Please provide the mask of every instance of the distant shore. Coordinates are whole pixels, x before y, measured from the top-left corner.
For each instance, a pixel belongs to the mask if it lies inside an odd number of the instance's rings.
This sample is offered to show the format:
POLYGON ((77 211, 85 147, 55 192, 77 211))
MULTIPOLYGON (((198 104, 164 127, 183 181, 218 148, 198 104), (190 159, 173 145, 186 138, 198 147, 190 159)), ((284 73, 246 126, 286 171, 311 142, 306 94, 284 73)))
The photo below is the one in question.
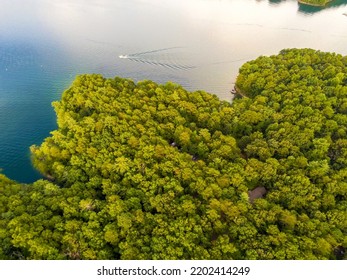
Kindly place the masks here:
POLYGON ((312 3, 311 1, 303 0, 298 0, 299 3, 312 6, 319 7, 323 7, 328 4, 328 3, 332 1, 333 0, 327 0, 323 3, 312 3))

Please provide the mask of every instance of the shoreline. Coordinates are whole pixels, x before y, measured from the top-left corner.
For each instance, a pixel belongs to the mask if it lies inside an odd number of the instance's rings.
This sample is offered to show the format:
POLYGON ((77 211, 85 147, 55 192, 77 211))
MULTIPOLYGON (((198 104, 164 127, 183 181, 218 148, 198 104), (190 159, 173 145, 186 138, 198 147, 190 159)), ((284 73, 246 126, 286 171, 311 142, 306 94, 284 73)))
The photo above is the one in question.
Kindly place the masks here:
POLYGON ((316 7, 324 7, 329 3, 333 1, 334 0, 329 0, 324 3, 325 4, 311 3, 304 0, 298 0, 299 5, 300 4, 316 7))

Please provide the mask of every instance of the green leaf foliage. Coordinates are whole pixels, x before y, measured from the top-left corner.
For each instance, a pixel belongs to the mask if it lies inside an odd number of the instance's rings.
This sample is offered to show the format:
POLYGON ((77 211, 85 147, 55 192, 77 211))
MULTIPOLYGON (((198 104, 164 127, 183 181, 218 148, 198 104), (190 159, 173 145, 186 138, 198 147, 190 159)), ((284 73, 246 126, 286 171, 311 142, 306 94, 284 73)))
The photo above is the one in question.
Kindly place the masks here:
POLYGON ((99 75, 79 75, 70 88, 64 92, 61 101, 53 103, 57 116, 58 128, 39 146, 31 147, 33 164, 49 180, 41 180, 29 185, 12 182, 4 176, 0 176, 0 257, 4 259, 336 259, 345 258, 347 227, 347 140, 346 136, 347 114, 347 57, 306 49, 288 49, 275 56, 261 57, 242 66, 236 84, 236 89, 242 98, 235 99, 231 104, 203 91, 189 92, 174 83, 159 85, 151 81, 134 82, 123 78, 105 78, 99 75))

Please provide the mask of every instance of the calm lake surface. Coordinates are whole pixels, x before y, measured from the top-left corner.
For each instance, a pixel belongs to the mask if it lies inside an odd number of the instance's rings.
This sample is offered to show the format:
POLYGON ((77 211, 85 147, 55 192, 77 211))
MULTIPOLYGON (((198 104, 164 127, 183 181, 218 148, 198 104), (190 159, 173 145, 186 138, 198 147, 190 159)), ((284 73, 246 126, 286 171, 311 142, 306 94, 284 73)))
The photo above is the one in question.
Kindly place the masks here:
POLYGON ((262 55, 276 54, 283 48, 313 48, 347 55, 347 15, 347 1, 334 1, 332 5, 324 9, 299 6, 296 0, 271 1, 267 0, 142 0, 0 0, 0 167, 7 176, 21 182, 32 182, 41 177, 31 166, 29 148, 32 144, 40 144, 56 126, 56 117, 50 102, 60 99, 61 94, 79 73, 100 73, 107 77, 120 76, 135 80, 150 79, 162 84, 169 80, 181 84, 189 90, 201 89, 215 94, 225 100, 231 100, 230 92, 240 66, 247 61, 262 55))

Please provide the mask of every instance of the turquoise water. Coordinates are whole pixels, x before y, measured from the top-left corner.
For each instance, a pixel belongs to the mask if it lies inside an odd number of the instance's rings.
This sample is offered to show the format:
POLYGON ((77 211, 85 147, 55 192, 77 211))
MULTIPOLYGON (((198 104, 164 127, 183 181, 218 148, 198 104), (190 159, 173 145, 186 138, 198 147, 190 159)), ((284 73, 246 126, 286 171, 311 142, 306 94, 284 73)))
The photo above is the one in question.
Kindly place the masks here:
POLYGON ((51 106, 52 101, 60 99, 61 94, 69 85, 78 73, 101 73, 107 77, 120 76, 136 80, 149 79, 162 83, 170 80, 181 84, 189 90, 201 89, 218 95, 222 99, 231 100, 230 92, 238 70, 243 63, 258 56, 278 53, 282 48, 297 47, 308 47, 347 55, 347 15, 347 1, 336 0, 325 9, 315 8, 299 5, 296 0, 271 1, 265 0, 129 0, 71 0, 33 0, 29 1, 11 0, 0 0, 0 167, 7 176, 21 182, 32 182, 41 176, 31 167, 29 147, 42 142, 56 126, 55 114, 51 106))

